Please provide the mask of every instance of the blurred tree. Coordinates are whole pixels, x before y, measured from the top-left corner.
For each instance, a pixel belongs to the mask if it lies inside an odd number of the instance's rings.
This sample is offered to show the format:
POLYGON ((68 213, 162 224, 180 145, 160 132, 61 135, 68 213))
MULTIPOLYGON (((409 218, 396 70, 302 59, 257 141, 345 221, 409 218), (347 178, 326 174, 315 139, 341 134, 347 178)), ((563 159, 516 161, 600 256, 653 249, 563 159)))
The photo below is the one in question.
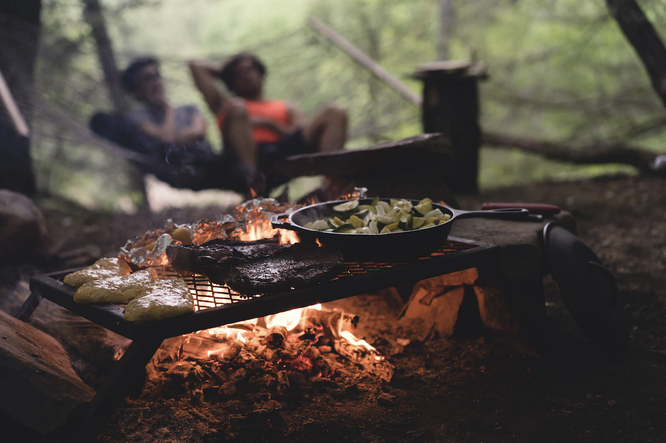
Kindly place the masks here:
MULTIPOLYGON (((40 22, 41 0, 27 0, 19 2, 8 0, 0 0, 0 70, 15 101, 20 112, 29 126, 32 122, 34 89, 34 68, 40 32, 40 22)), ((30 195, 37 192, 30 154, 30 140, 18 133, 8 116, 4 112, 0 112, 0 169, 0 188, 13 190, 30 195)))
POLYGON ((655 29, 635 0, 606 0, 610 12, 617 22, 629 42, 634 48, 645 67, 650 78, 653 88, 666 106, 666 48, 655 29))
POLYGON ((119 79, 119 74, 116 63, 111 40, 108 35, 104 15, 99 0, 82 0, 83 4, 83 17, 85 22, 90 26, 91 34, 95 41, 99 60, 111 101, 113 104, 115 112, 122 115, 126 110, 127 106, 124 95, 122 91, 119 79))
POLYGON ((450 51, 450 42, 452 35, 452 30, 454 19, 454 9, 453 0, 439 0, 439 30, 437 44, 437 60, 448 60, 450 51))

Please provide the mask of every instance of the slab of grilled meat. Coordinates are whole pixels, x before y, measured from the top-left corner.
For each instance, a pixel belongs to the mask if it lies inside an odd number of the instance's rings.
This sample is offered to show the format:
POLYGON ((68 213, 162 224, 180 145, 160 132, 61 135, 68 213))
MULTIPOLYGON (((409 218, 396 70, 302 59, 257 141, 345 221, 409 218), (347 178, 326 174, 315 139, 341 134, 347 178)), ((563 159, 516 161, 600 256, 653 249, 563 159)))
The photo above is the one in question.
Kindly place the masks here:
POLYGON ((276 239, 264 239, 256 241, 240 241, 224 239, 215 239, 200 245, 172 245, 167 247, 166 253, 171 266, 179 273, 185 275, 202 274, 202 266, 221 264, 230 260, 229 264, 237 264, 242 261, 255 259, 263 256, 270 255, 279 250, 284 249, 287 245, 280 245, 276 239))
POLYGON ((307 285, 332 278, 344 269, 344 261, 341 253, 335 249, 319 247, 312 243, 298 243, 294 245, 283 245, 272 242, 238 242, 234 244, 218 243, 198 246, 175 245, 167 247, 167 256, 173 268, 178 272, 184 274, 203 274, 212 282, 226 285, 244 295, 251 295, 273 293, 307 285))

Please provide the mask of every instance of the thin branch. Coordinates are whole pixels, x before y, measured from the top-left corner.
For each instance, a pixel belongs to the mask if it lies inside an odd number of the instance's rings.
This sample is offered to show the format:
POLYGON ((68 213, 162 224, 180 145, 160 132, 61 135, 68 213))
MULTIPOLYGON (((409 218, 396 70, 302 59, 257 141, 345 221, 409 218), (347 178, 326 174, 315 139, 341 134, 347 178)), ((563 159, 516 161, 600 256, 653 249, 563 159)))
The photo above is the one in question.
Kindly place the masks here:
POLYGON ((491 133, 485 132, 483 136, 483 145, 488 147, 509 148, 516 148, 539 155, 549 159, 579 164, 627 164, 635 167, 643 174, 658 174, 652 167, 657 154, 632 146, 621 143, 607 144, 593 144, 582 146, 577 146, 560 143, 520 138, 505 134, 491 133))

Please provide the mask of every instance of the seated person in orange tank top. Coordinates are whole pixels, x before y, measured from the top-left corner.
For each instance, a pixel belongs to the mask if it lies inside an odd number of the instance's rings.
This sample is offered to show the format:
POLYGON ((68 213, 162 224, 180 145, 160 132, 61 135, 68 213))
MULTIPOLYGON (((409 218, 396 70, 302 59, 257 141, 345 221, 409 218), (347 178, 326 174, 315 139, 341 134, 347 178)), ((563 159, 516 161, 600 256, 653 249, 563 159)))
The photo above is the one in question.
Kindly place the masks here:
POLYGON ((336 151, 342 149, 346 141, 347 129, 347 119, 345 111, 333 105, 328 105, 320 110, 308 122, 304 118, 300 110, 296 105, 280 100, 268 100, 264 98, 263 85, 266 74, 266 66, 255 56, 248 53, 241 53, 232 57, 221 66, 207 60, 194 60, 189 63, 194 80, 210 109, 214 114, 222 134, 224 148, 229 150, 249 166, 259 171, 266 165, 280 158, 303 153, 336 151), (220 79, 234 96, 228 96, 222 93, 217 84, 220 79))

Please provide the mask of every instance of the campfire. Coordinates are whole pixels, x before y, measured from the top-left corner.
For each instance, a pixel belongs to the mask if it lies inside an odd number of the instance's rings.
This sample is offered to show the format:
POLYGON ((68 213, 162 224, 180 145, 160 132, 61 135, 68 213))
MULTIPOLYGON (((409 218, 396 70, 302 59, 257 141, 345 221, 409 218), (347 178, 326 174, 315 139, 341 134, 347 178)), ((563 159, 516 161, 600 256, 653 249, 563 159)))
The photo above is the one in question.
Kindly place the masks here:
POLYGON ((259 394, 263 400, 279 398, 302 398, 320 381, 344 383, 362 376, 371 376, 389 382, 393 374, 393 366, 368 343, 355 337, 353 332, 359 320, 357 316, 337 310, 324 310, 319 304, 310 307, 288 311, 241 323, 200 331, 166 340, 156 353, 149 367, 149 383, 156 393, 183 382, 193 392, 202 392, 208 397, 243 399, 259 394))
MULTIPOLYGON (((394 368, 373 346, 353 335, 360 318, 340 310, 328 310, 317 304, 246 321, 199 331, 165 340, 153 358, 149 373, 153 384, 163 385, 167 374, 196 372, 197 385, 192 388, 222 396, 235 395, 238 384, 259 384, 248 391, 262 391, 265 397, 290 397, 303 395, 305 385, 318 379, 337 380, 356 377, 352 372, 359 372, 390 382, 394 368)), ((254 199, 237 207, 234 214, 219 221, 205 221, 190 225, 176 225, 169 221, 164 228, 143 234, 138 240, 129 241, 122 251, 122 257, 139 267, 148 266, 163 267, 161 274, 169 278, 168 262, 165 252, 167 245, 190 243, 181 233, 184 229, 191 234, 191 243, 200 244, 215 239, 228 239, 246 241, 270 239, 281 244, 293 244, 299 241, 297 234, 292 231, 271 228, 270 217, 272 213, 290 211, 294 206, 280 206, 272 199, 254 199)), ((198 303, 194 307, 198 311, 216 307, 216 293, 220 291, 229 292, 232 298, 244 298, 219 284, 203 281, 209 288, 201 290, 201 275, 188 284, 195 289, 198 303)), ((115 358, 123 357, 121 352, 115 358)))
MULTIPOLYGON (((128 380, 145 379, 141 396, 150 402, 178 398, 190 404, 206 400, 211 408, 221 407, 227 411, 273 410, 267 405, 314 397, 315 393, 332 392, 342 395, 361 391, 366 384, 385 385, 394 377, 394 367, 373 346, 355 335, 359 317, 325 303, 346 298, 458 271, 488 259, 499 248, 493 245, 480 245, 464 239, 451 239, 430 255, 402 262, 341 261, 341 267, 332 267, 334 273, 304 285, 281 286, 265 292, 234 290, 232 284, 214 282, 205 266, 204 273, 177 271, 169 252, 189 249, 204 252, 204 266, 225 264, 234 256, 221 254, 214 257, 209 254, 243 248, 266 250, 295 250, 319 269, 323 265, 318 252, 328 248, 302 244, 290 231, 285 237, 267 223, 271 214, 284 213, 294 208, 278 206, 274 201, 255 199, 240 206, 233 216, 187 225, 170 223, 129 242, 120 254, 135 270, 152 267, 161 279, 180 278, 193 298, 193 312, 156 321, 133 321, 124 318, 124 309, 117 304, 85 305, 73 301, 77 288, 62 283, 63 273, 39 275, 31 279, 32 293, 21 308, 20 319, 28 320, 44 297, 132 341, 130 345, 116 354, 117 368, 95 394, 87 418, 90 429, 83 426, 81 431, 94 433, 133 388, 128 380)), ((411 337, 394 345, 381 340, 373 343, 392 356, 409 343, 411 337)), ((249 264, 262 269, 264 257, 249 264)), ((390 403, 390 395, 383 393, 376 398, 390 403)), ((246 265, 232 265, 234 271, 246 265)))

